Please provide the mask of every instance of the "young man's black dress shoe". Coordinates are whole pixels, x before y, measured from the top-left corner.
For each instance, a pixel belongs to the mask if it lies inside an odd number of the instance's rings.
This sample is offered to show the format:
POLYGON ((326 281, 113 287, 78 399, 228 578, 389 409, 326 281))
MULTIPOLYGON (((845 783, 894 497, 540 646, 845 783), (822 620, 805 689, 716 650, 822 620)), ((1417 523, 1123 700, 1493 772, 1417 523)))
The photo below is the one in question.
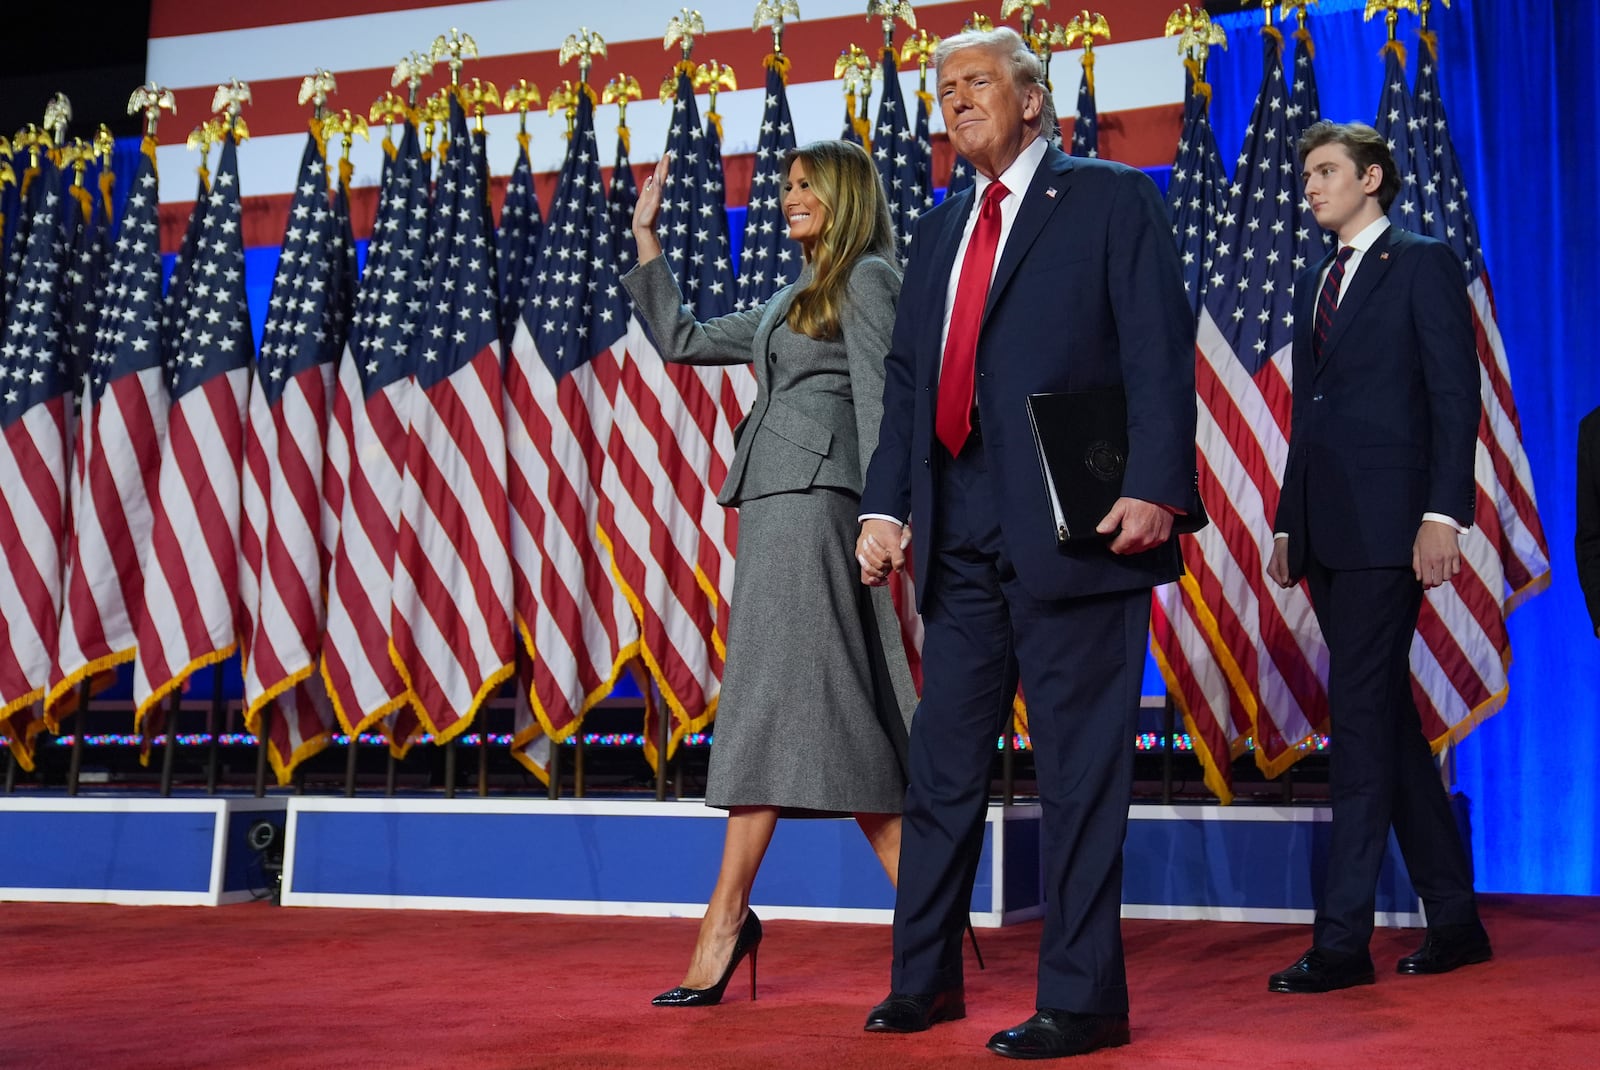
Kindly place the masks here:
POLYGON ((1492 950, 1488 936, 1480 924, 1445 927, 1428 931, 1420 948, 1412 954, 1401 958, 1396 965, 1399 974, 1428 975, 1449 972, 1465 965, 1487 962, 1492 958, 1492 950))
POLYGON ((1040 1008, 1031 1018, 1017 1026, 994 1034, 986 1045, 989 1051, 1014 1059, 1044 1059, 1076 1056, 1104 1048, 1127 1045, 1130 1037, 1128 1016, 1124 1015, 1096 1015, 1040 1008))
POLYGON ((925 1031, 938 1022, 965 1018, 964 988, 957 987, 932 994, 910 994, 893 992, 870 1011, 864 1027, 865 1031, 896 1033, 911 1033, 925 1031))
POLYGON ((1369 985, 1375 983, 1375 972, 1370 956, 1366 954, 1338 956, 1313 946, 1289 969, 1271 975, 1268 991, 1290 993, 1321 993, 1361 985, 1369 985))

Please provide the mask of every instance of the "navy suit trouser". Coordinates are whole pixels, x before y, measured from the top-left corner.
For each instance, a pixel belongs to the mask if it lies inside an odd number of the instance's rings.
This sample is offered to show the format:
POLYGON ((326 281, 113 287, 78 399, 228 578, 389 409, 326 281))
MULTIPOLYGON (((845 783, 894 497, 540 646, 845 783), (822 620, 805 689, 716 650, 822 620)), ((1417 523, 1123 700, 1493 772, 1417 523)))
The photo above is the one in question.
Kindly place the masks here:
POLYGON ((1149 589, 1051 601, 1033 598, 1017 578, 999 528, 993 481, 979 443, 969 443, 957 459, 942 452, 936 479, 934 535, 924 602, 923 696, 914 719, 895 918, 892 987, 896 992, 931 993, 962 984, 961 940, 976 873, 996 741, 1006 723, 1020 670, 1043 816, 1041 861, 1045 904, 1038 968, 1037 1006, 1085 1013, 1124 1014, 1128 1007, 1120 924, 1123 846, 1131 791, 1133 752, 1150 603, 1149 589))
POLYGON ((1410 568, 1330 570, 1317 561, 1314 545, 1308 555, 1307 579, 1312 603, 1329 649, 1328 685, 1330 714, 1329 786, 1333 814, 1323 898, 1314 921, 1314 945, 1340 955, 1366 954, 1374 925, 1376 887, 1391 825, 1413 886, 1423 902, 1430 928, 1478 923, 1469 860, 1423 730, 1411 688, 1409 653, 1424 593, 1410 568))

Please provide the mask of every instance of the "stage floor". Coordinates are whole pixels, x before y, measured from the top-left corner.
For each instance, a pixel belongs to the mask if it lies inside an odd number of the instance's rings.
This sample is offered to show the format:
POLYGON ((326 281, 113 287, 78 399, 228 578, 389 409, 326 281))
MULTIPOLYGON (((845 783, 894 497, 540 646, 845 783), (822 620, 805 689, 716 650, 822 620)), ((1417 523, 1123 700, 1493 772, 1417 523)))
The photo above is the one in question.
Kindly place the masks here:
MULTIPOLYGON (((722 1006, 694 1010, 652 1008, 647 999, 680 980, 696 930, 695 920, 437 911, 294 909, 258 903, 216 908, 6 903, 0 910, 6 998, 0 1014, 0 1065, 10 1068, 352 1067, 509 1068, 932 1068, 1006 1065, 982 1049, 989 1035, 1031 1014, 1037 921, 980 934, 988 970, 977 972, 968 950, 967 1018, 913 1037, 862 1033, 865 1011, 887 991, 889 931, 885 925, 773 921, 761 946, 758 1002, 751 1003, 743 965, 722 1006)), ((1270 995, 1265 978, 1297 958, 1309 940, 1304 927, 1220 922, 1125 920, 1134 1044, 1074 1061, 1073 1067, 1236 1067, 1590 1068, 1600 1050, 1600 898, 1484 896, 1482 908, 1498 954, 1494 962, 1434 978, 1398 977, 1393 960, 1415 948, 1416 931, 1379 930, 1372 945, 1380 976, 1375 986, 1318 996, 1270 995)))

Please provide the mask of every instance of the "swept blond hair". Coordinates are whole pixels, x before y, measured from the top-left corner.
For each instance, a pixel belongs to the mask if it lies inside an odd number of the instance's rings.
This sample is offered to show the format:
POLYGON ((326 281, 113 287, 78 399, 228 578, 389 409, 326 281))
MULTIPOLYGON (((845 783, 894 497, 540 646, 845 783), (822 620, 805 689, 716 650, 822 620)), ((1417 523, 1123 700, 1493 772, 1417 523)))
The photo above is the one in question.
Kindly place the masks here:
POLYGON ((874 161, 861 145, 841 140, 823 140, 790 150, 783 159, 785 182, 795 160, 804 163, 810 188, 824 210, 822 230, 807 255, 814 269, 810 282, 794 294, 786 322, 792 330, 816 339, 835 339, 841 335, 841 314, 847 280, 857 259, 874 254, 895 262, 896 242, 887 201, 874 161))

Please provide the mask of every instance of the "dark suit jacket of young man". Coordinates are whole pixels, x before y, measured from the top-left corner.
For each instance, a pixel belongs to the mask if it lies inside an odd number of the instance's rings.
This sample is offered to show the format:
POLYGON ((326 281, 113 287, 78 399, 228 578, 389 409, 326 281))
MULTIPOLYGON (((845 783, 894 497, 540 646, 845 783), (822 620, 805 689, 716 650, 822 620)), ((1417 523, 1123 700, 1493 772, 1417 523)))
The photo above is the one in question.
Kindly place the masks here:
MULTIPOLYGON (((999 480, 1000 528, 1020 580, 1035 597, 1057 599, 1149 587, 1177 578, 1180 562, 1176 539, 1143 554, 1118 557, 1100 545, 1068 552, 1058 549, 1026 406, 1027 395, 1123 386, 1127 397, 1130 447, 1122 493, 1130 497, 1186 509, 1193 490, 1196 403, 1193 378, 1193 328, 1163 206, 1155 189, 1142 173, 1122 165, 1070 156, 1050 147, 1024 196, 990 288, 977 350, 975 394, 988 466, 999 480)), ((946 200, 919 223, 902 289, 900 308, 885 371, 884 415, 862 498, 861 512, 912 520, 918 546, 932 546, 936 404, 947 285, 974 194, 971 188, 946 200)), ((919 603, 927 592, 930 553, 913 554, 919 603)))
POLYGON ((1295 285, 1292 424, 1288 458, 1274 531, 1288 534, 1289 574, 1295 580, 1305 575, 1308 549, 1329 569, 1409 568, 1423 513, 1439 513, 1470 527, 1475 504, 1474 456, 1481 406, 1471 313, 1460 266, 1448 245, 1390 225, 1363 256, 1340 301, 1320 358, 1313 355, 1312 334, 1323 271, 1333 255, 1302 273, 1295 285))

